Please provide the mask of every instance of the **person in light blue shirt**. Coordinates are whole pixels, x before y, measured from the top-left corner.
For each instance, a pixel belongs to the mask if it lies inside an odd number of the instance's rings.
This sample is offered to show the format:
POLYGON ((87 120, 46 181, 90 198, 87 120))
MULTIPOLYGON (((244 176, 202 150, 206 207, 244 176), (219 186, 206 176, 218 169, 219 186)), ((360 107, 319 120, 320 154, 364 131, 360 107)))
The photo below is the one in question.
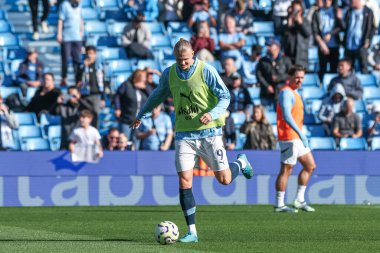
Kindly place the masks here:
POLYGON ((84 29, 84 25, 81 11, 80 0, 71 0, 63 2, 60 6, 59 13, 58 27, 57 30, 57 40, 61 45, 62 69, 62 78, 61 85, 66 87, 67 83, 67 76, 68 62, 71 56, 72 57, 75 76, 79 75, 78 74, 81 62, 81 56, 82 40, 84 29))
POLYGON ((172 123, 170 117, 166 113, 161 111, 162 109, 162 105, 155 107, 152 112, 152 116, 147 118, 143 119, 140 128, 136 132, 137 139, 141 139, 140 150, 146 150, 165 151, 169 149, 173 138, 173 134, 172 123))
POLYGON ((214 67, 194 57, 194 52, 189 41, 180 38, 174 48, 174 54, 177 62, 164 71, 158 86, 152 93, 132 124, 131 128, 137 129, 150 111, 172 94, 175 107, 175 127, 176 131, 175 138, 175 155, 176 167, 179 178, 179 194, 180 202, 189 231, 179 241, 185 243, 193 243, 198 242, 198 238, 195 223, 196 205, 192 190, 193 170, 199 157, 212 169, 218 182, 224 185, 230 184, 241 172, 248 179, 252 178, 253 170, 245 154, 239 154, 236 161, 229 164, 223 142, 222 133, 225 111, 229 104, 230 94, 214 67))

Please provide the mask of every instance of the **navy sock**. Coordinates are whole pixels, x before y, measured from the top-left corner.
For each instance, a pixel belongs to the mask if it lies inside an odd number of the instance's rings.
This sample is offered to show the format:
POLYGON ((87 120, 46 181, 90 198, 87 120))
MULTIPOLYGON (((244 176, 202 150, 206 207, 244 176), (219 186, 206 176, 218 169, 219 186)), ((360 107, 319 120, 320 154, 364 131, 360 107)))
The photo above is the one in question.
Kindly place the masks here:
POLYGON ((240 161, 236 160, 235 162, 229 164, 230 169, 231 171, 231 175, 232 181, 238 176, 240 171, 242 167, 242 165, 240 161))
POLYGON ((183 210, 187 225, 190 225, 195 224, 195 213, 196 209, 194 196, 193 195, 192 188, 188 189, 180 189, 179 192, 180 198, 180 202, 182 209, 183 210))

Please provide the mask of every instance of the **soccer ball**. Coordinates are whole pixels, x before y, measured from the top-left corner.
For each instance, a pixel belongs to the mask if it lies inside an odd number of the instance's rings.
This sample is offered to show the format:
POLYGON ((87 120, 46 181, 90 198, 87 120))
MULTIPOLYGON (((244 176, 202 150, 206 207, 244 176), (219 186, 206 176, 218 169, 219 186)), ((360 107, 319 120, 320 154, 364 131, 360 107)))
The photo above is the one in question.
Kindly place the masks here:
POLYGON ((179 235, 179 231, 177 225, 170 221, 164 221, 156 225, 155 230, 155 238, 157 242, 163 245, 167 244, 171 244, 175 243, 178 239, 179 235))

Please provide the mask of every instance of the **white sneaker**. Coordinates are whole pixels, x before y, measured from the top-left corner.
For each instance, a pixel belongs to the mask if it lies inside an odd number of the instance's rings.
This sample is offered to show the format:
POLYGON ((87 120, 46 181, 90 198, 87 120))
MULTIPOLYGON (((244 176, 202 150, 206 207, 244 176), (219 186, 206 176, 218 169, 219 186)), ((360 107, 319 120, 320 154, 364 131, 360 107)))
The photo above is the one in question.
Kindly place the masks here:
POLYGON ((294 208, 304 210, 302 211, 311 212, 315 212, 315 209, 308 205, 307 204, 304 200, 304 202, 301 202, 296 199, 293 204, 294 208))
POLYGON ((274 208, 274 212, 278 212, 293 213, 298 213, 298 210, 293 208, 291 208, 285 205, 285 206, 280 207, 276 207, 274 208))
POLYGON ((42 21, 44 22, 41 22, 41 26, 43 33, 48 33, 49 31, 48 26, 46 21, 42 21))
POLYGON ((34 32, 32 36, 33 40, 39 40, 39 33, 38 32, 34 32))

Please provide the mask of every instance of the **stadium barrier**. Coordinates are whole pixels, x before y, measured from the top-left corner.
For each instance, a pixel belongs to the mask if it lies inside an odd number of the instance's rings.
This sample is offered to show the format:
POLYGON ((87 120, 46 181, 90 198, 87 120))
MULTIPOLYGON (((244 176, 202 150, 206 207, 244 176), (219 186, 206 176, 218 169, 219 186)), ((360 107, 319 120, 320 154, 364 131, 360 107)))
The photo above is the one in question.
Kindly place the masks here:
MULTIPOLYGON (((66 152, 0 152, 0 206, 71 206, 78 205, 82 206, 95 205, 178 205, 178 182, 174 162, 174 152, 145 152, 106 152, 104 157, 99 164, 75 163, 70 162, 70 154, 66 152)), ((349 204, 380 203, 380 152, 343 151, 339 152, 320 151, 314 153, 318 166, 312 178, 306 193, 306 200, 312 203, 325 204, 349 204)), ((251 180, 246 180, 243 176, 239 176, 230 186, 222 186, 212 177, 194 177, 194 189, 197 204, 269 204, 274 203, 275 193, 274 185, 279 167, 279 152, 247 151, 247 155, 255 169, 255 177, 251 180)), ((287 192, 286 201, 291 203, 296 193, 297 185, 297 174, 301 167, 297 166, 289 181, 287 192)), ((235 158, 238 152, 229 152, 228 156, 231 162, 235 158)))

